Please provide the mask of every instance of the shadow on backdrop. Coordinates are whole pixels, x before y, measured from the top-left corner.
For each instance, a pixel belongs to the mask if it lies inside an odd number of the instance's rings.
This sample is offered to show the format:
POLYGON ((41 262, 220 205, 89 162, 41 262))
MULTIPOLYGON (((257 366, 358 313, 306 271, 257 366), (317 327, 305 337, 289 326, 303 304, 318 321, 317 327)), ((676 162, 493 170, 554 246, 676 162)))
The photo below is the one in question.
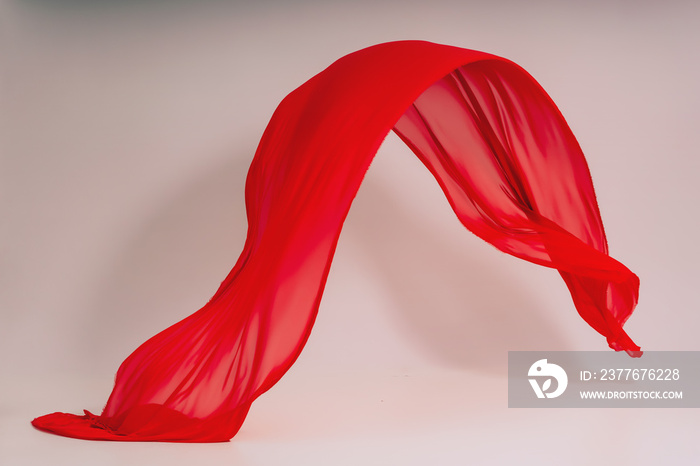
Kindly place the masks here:
MULTIPOLYGON (((379 277, 400 310, 393 318, 411 338, 419 343, 425 352, 440 363, 468 370, 489 373, 504 372, 508 349, 567 349, 537 301, 537 294, 546 290, 529 291, 491 262, 499 252, 476 247, 478 239, 464 228, 464 242, 449 241, 398 202, 390 192, 368 176, 339 241, 358 243, 356 249, 362 251, 373 276, 379 277)), ((132 232, 131 239, 123 244, 117 260, 101 279, 84 321, 82 354, 90 355, 91 372, 115 372, 120 362, 139 345, 156 333, 200 308, 213 294, 242 250, 247 226, 244 204, 244 183, 250 159, 238 156, 185 185, 132 232)), ((562 285, 553 272, 553 286, 562 285)))
MULTIPOLYGON (((507 271, 497 269, 502 261, 496 261, 496 256, 505 254, 488 245, 477 244, 482 241, 464 227, 462 241, 451 240, 411 212, 388 191, 373 180, 366 180, 362 195, 368 201, 352 213, 355 217, 350 234, 353 240, 362 243, 356 250, 364 251, 375 276, 380 278, 398 305, 400 312, 395 319, 429 355, 440 363, 483 373, 506 373, 507 350, 567 350, 567 345, 547 315, 549 311, 539 304, 538 295, 546 293, 546 289, 529 290, 507 271)), ((552 286, 565 286, 556 272, 552 271, 552 286)), ((505 256, 506 260, 521 261, 514 257, 505 256)))
POLYGON ((98 280, 90 304, 84 312, 83 348, 80 354, 88 355, 91 372, 103 374, 107 372, 114 374, 123 360, 142 343, 152 336, 202 307, 212 296, 235 262, 243 247, 247 226, 244 203, 244 182, 250 161, 248 157, 231 156, 225 165, 212 167, 204 177, 190 179, 188 184, 184 184, 164 203, 132 228, 128 240, 117 246, 116 257, 98 280))

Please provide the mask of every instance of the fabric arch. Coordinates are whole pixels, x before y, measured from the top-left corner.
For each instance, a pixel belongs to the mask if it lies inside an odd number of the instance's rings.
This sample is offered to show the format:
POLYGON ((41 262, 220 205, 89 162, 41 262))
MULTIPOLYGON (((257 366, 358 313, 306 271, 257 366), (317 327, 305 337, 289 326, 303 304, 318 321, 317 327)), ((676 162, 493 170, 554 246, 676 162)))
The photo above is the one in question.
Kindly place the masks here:
POLYGON ((249 229, 242 254, 211 300, 201 309, 143 343, 120 365, 113 390, 101 415, 54 413, 33 420, 35 427, 52 433, 83 439, 134 441, 209 442, 229 440, 238 432, 254 399, 273 386, 297 359, 311 332, 344 220, 375 153, 392 128, 434 175, 456 214, 467 229, 504 252, 533 263, 557 269, 570 290, 577 311, 587 323, 606 338, 611 348, 638 356, 640 350, 622 328, 637 303, 639 280, 630 270, 610 256, 586 160, 568 125, 548 95, 526 71, 508 60, 490 54, 421 41, 402 41, 376 45, 343 57, 288 95, 276 109, 263 135, 248 172, 245 195, 249 229))

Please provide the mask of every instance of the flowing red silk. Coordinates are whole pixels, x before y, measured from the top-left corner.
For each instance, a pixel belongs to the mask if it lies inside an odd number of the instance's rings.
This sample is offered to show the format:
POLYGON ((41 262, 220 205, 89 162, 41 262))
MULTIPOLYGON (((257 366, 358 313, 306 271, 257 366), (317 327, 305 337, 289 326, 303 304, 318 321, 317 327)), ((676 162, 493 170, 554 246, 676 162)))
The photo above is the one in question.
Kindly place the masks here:
POLYGON ((243 253, 212 299, 200 310, 146 341, 125 360, 117 372, 114 389, 101 415, 48 414, 32 421, 40 429, 75 438, 135 441, 211 442, 229 440, 237 433, 254 399, 274 385, 296 360, 308 338, 315 319, 341 228, 364 176, 380 144, 392 128, 434 175, 464 227, 502 251, 529 261, 558 270, 570 290, 576 309, 587 323, 607 338, 609 347, 638 355, 640 349, 621 328, 636 306, 639 282, 637 276, 610 256, 587 164, 576 140, 553 101, 527 72, 508 60, 485 53, 419 41, 404 41, 377 45, 345 56, 288 95, 279 105, 265 131, 250 168, 245 191, 249 229, 243 253))

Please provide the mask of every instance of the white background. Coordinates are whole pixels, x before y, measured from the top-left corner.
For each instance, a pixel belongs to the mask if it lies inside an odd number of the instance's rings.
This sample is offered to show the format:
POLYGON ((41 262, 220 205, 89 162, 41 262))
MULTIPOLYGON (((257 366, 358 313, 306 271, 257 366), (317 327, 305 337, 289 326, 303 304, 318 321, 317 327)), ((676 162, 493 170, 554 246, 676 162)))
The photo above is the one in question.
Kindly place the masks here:
POLYGON ((514 60, 536 77, 560 107, 588 157, 612 254, 641 277, 640 304, 625 329, 644 350, 700 350, 696 293, 700 255, 698 240, 700 81, 700 4, 696 2, 577 2, 341 1, 175 2, 108 2, 28 0, 0 2, 0 465, 234 464, 239 465, 300 464, 696 464, 700 451, 696 440, 700 419, 696 410, 519 410, 507 408, 507 350, 604 350, 608 345, 577 314, 558 274, 500 253, 463 230, 428 171, 394 136, 388 138, 371 168, 346 221, 314 331, 302 357, 282 381, 256 402, 240 433, 230 443, 201 445, 87 442, 35 432, 31 418, 54 411, 101 411, 119 363, 142 341, 206 303, 237 258, 245 237, 244 180, 256 144, 277 103, 289 92, 342 55, 382 41, 422 39, 495 53, 514 60))

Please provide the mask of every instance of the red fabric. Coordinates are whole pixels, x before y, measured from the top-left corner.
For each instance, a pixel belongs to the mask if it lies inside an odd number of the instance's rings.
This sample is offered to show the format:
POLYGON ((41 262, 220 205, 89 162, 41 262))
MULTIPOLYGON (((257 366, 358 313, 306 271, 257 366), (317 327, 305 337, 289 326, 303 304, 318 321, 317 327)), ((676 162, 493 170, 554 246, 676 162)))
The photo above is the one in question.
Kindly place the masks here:
POLYGON ((567 284, 578 312, 592 327, 606 337, 611 348, 639 355, 639 349, 621 328, 637 302, 639 279, 620 263, 610 257, 586 161, 574 137, 554 103, 528 73, 508 60, 484 53, 418 41, 380 44, 345 56, 287 96, 277 108, 261 140, 247 176, 246 197, 249 231, 242 255, 213 298, 203 308, 148 340, 124 361, 117 373, 115 387, 101 415, 55 413, 35 419, 33 424, 40 429, 76 438, 114 440, 207 442, 226 441, 237 433, 253 401, 276 383, 296 360, 311 331, 344 219, 376 151, 392 127, 435 176, 460 220, 469 230, 504 252, 541 265, 556 268, 567 284))

